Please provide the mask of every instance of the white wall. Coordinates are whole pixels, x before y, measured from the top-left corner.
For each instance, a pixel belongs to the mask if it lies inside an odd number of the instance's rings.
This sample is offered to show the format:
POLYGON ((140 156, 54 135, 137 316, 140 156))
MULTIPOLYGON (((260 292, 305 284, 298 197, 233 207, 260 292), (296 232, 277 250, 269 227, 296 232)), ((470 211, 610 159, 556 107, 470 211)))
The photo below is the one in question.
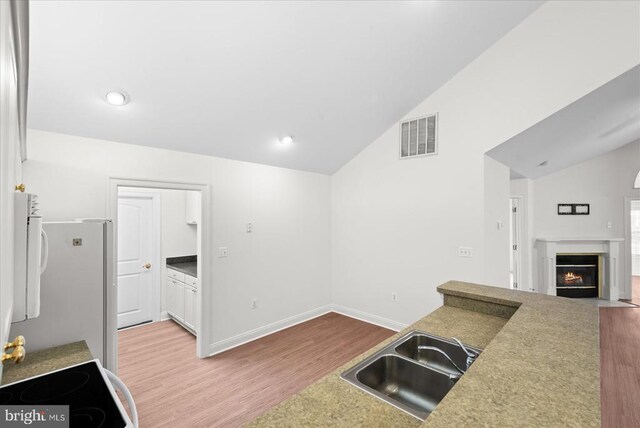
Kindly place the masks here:
MULTIPOLYGON (((17 84, 15 68, 14 46, 12 36, 9 3, 2 1, 0 5, 0 343, 4 344, 7 340, 12 316, 14 276, 14 201, 15 185, 22 183, 21 173, 20 148, 18 125, 17 84)), ((0 364, 0 377, 2 373, 2 368, 0 364)))
POLYGON ((398 124, 394 125, 332 177, 333 299, 336 303, 405 323, 412 322, 441 303, 435 286, 450 279, 482 282, 491 277, 494 266, 483 266, 485 246, 483 154, 487 151, 640 63, 640 37, 637 18, 640 11, 638 2, 547 2, 436 92, 405 116, 409 118, 439 112, 439 152, 438 156, 398 161, 398 124), (474 246, 475 256, 469 260, 457 257, 458 246, 474 246), (392 304, 389 299, 392 292, 398 292, 398 301, 392 304))
POLYGON ((510 169, 503 164, 485 155, 484 160, 484 238, 483 261, 485 269, 483 279, 484 283, 510 288, 510 253, 509 249, 510 237, 510 169))
MULTIPOLYGON (((624 197, 640 197, 640 189, 633 189, 633 185, 640 163, 640 140, 591 160, 534 180, 535 205, 534 216, 534 229, 536 238, 625 238, 624 224, 624 197), (557 203, 590 203, 590 215, 582 216, 565 216, 557 215, 557 203), (611 222, 611 228, 607 227, 607 222, 611 222)), ((630 298, 629 286, 620 288, 620 298, 630 298)), ((621 250, 620 259, 625 260, 630 243, 626 242, 621 250)), ((624 277, 621 265, 620 279, 624 277)))
POLYGON ((534 215, 534 226, 537 237, 558 238, 556 237, 583 238, 593 237, 624 238, 624 197, 640 196, 640 189, 632 189, 634 179, 640 165, 640 140, 621 148, 591 160, 534 180, 534 188, 536 203, 534 215), (580 216, 562 216, 557 214, 557 203, 590 203, 590 215, 580 216), (607 228, 607 222, 611 222, 611 228, 607 228))
POLYGON ((230 160, 30 130, 29 134, 30 156, 24 167, 25 182, 32 191, 40 195, 42 213, 48 221, 80 217, 105 217, 107 213, 108 182, 110 177, 208 184, 212 185, 213 247, 229 247, 229 257, 200 261, 213 270, 213 297, 208 303, 212 316, 212 336, 209 343, 217 343, 264 326, 330 304, 330 180, 329 176, 230 160), (244 224, 250 220, 253 224, 253 233, 247 235, 244 224), (251 310, 251 301, 258 299, 258 310, 251 310))

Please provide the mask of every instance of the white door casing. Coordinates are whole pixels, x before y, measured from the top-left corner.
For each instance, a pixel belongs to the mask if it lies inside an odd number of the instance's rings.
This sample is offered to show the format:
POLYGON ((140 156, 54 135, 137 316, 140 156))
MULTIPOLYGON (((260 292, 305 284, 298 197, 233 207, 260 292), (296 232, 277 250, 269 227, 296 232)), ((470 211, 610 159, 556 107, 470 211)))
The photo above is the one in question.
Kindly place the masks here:
POLYGON ((120 193, 118 199, 118 328, 121 328, 154 320, 153 276, 151 270, 160 268, 152 263, 153 257, 153 195, 120 193))
MULTIPOLYGON (((21 183, 21 166, 18 109, 18 85, 16 72, 20 71, 15 56, 16 42, 13 38, 13 26, 17 24, 12 21, 10 3, 2 1, 0 5, 0 343, 3 344, 13 338, 9 338, 9 333, 13 310, 14 264, 14 186, 21 183)), ((0 365, 0 377, 2 374, 2 365, 0 365)))
POLYGON ((633 295, 633 276, 639 274, 640 266, 640 254, 638 254, 638 243, 639 239, 636 225, 633 220, 637 221, 633 212, 640 203, 640 198, 634 197, 624 197, 624 245, 624 271, 623 289, 621 293, 621 298, 631 299, 638 297, 633 295))
POLYGON ((630 214, 631 218, 630 227, 630 243, 626 248, 630 248, 631 258, 631 275, 640 276, 640 199, 631 200, 631 207, 630 214))
POLYGON ((511 268, 510 277, 511 280, 510 287, 514 289, 522 289, 521 272, 521 223, 520 214, 522 205, 519 197, 512 197, 510 200, 511 217, 510 222, 510 264, 511 268))
POLYGON ((212 305, 213 293, 213 264, 207 261, 212 260, 213 249, 212 230, 212 190, 210 184, 197 183, 175 182, 153 179, 127 178, 109 177, 109 195, 107 203, 107 209, 108 217, 118 220, 118 195, 121 189, 131 188, 160 189, 189 190, 199 191, 201 196, 200 218, 202 223, 198 225, 197 252, 198 258, 204 262, 198 264, 198 270, 197 274, 199 286, 199 290, 196 294, 196 317, 195 324, 198 329, 198 333, 196 337, 196 353, 199 358, 205 358, 211 355, 213 309, 212 305))

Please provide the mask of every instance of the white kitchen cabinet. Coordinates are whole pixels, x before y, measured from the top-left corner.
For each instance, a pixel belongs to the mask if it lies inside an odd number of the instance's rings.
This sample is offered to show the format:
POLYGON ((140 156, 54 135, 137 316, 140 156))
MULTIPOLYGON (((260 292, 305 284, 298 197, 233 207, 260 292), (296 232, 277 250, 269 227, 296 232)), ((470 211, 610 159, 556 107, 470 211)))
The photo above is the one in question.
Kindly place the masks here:
POLYGON ((198 286, 198 281, 195 277, 178 272, 168 267, 167 272, 166 305, 168 314, 176 321, 192 333, 196 335, 197 300, 198 286))
POLYGON ((198 282, 197 278, 190 275, 185 275, 185 276, 184 280, 185 284, 197 289, 198 287, 198 282))
POLYGON ((185 309, 185 298, 184 300, 185 287, 184 283, 168 277, 167 309, 168 313, 174 318, 182 322, 184 321, 185 309))
POLYGON ((196 305, 197 297, 197 290, 193 287, 186 285, 184 292, 184 304, 185 308, 184 319, 184 324, 191 329, 195 331, 196 313, 197 303, 196 305))
POLYGON ((171 317, 175 316, 176 309, 175 304, 175 288, 172 283, 172 279, 168 277, 167 279, 166 294, 165 299, 166 297, 166 308, 167 312, 171 317))
POLYGON ((171 278, 179 281, 184 283, 186 275, 173 269, 167 268, 167 275, 171 278))
POLYGON ((186 209, 185 208, 186 223, 195 225, 199 223, 201 208, 200 200, 201 196, 199 191, 186 191, 185 194, 186 201, 185 205, 186 209))

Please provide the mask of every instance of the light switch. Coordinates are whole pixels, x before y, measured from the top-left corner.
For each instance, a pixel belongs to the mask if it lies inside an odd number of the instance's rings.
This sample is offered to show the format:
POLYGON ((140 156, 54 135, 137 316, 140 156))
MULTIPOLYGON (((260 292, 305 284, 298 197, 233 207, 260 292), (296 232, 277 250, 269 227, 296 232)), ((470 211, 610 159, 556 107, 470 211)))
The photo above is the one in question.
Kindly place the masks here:
POLYGON ((219 258, 223 258, 228 256, 228 248, 226 247, 219 247, 218 256, 219 258))
POLYGON ((606 225, 607 229, 612 229, 612 222, 610 221, 608 221, 606 225))

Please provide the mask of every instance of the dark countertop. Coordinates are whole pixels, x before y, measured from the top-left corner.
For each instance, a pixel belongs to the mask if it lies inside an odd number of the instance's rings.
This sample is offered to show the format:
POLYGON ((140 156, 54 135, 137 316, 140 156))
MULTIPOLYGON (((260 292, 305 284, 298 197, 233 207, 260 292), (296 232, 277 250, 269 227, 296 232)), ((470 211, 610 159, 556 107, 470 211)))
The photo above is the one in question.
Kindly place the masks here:
POLYGON ((192 256, 171 257, 166 259, 166 264, 167 268, 173 269, 177 271, 197 278, 197 256, 192 256))
POLYGON ((167 268, 173 269, 180 272, 197 278, 197 262, 192 262, 190 263, 167 264, 167 268))
POLYGON ((87 345, 84 341, 79 341, 68 344, 33 352, 29 352, 27 342, 26 351, 26 356, 23 362, 19 364, 6 364, 3 369, 2 380, 2 385, 8 384, 77 364, 92 360, 94 359, 87 345))

